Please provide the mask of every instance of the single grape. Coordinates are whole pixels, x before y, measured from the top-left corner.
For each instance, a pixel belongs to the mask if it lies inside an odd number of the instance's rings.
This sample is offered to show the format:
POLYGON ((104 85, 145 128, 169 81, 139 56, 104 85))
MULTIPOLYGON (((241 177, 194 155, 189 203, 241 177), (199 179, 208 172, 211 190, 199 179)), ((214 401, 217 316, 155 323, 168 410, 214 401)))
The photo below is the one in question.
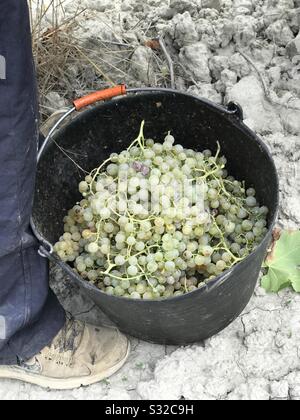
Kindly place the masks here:
POLYGON ((100 217, 104 220, 105 220, 109 219, 111 215, 111 211, 109 210, 110 209, 105 207, 101 209, 100 212, 100 217))
POLYGON ((153 294, 150 292, 145 292, 143 295, 143 299, 150 300, 154 299, 153 298, 153 294))
POLYGON ((130 266, 127 268, 127 272, 130 277, 132 277, 136 276, 138 272, 138 268, 135 266, 130 266))
POLYGON ((81 263, 77 264, 77 270, 81 273, 85 271, 86 269, 86 265, 84 263, 81 263))
POLYGON ((107 287, 106 286, 105 292, 109 295, 114 295, 115 293, 115 288, 111 286, 107 287))
POLYGON ((253 228, 253 223, 251 221, 247 220, 246 220, 242 222, 242 229, 247 232, 251 231, 253 228))
POLYGON ((121 287, 125 290, 129 289, 130 285, 130 281, 128 280, 122 280, 120 283, 120 287, 121 287))
POLYGON ((174 271, 176 267, 174 262, 172 261, 166 261, 165 263, 165 267, 166 271, 171 272, 173 272, 174 271))
POLYGON ((248 188, 246 192, 247 196, 253 196, 253 198, 256 194, 256 192, 254 188, 248 188))
POLYGON ((135 245, 136 241, 136 240, 134 236, 129 236, 126 241, 126 243, 130 246, 131 246, 135 245))
POLYGON ((128 260, 129 265, 135 266, 138 265, 138 260, 135 256, 131 256, 128 260))
POLYGON ((201 255, 197 255, 195 258, 195 262, 197 266, 203 266, 205 263, 205 257, 204 257, 201 255))
POLYGON ((105 223, 104 226, 104 231, 107 233, 112 233, 114 230, 114 225, 111 223, 105 223))
POLYGON ((114 294, 117 296, 123 296, 125 293, 124 289, 120 286, 118 286, 120 285, 116 286, 114 290, 114 294))
POLYGON ((147 270, 151 273, 155 272, 158 268, 158 266, 154 261, 153 263, 152 261, 148 263, 147 266, 147 270))
POLYGON ((99 248, 98 244, 95 242, 91 243, 88 246, 88 251, 92 254, 98 252, 99 248))
POLYGON ((240 208, 237 214, 238 218, 241 219, 245 219, 247 216, 248 215, 246 210, 244 208, 240 208))
POLYGON ((257 201, 255 197, 251 196, 250 196, 246 198, 246 205, 249 207, 255 207, 257 205, 257 201))
POLYGON ((88 191, 88 189, 89 187, 87 182, 85 181, 83 181, 79 183, 79 192, 82 193, 86 193, 84 192, 88 191))
POLYGON ((228 252, 224 252, 226 253, 223 253, 222 258, 222 260, 226 263, 230 263, 232 258, 232 257, 228 252))
POLYGON ((216 266, 217 270, 221 272, 225 270, 226 268, 226 262, 222 259, 223 260, 219 260, 216 264, 216 266))
POLYGON ((142 295, 146 292, 147 288, 146 282, 142 282, 138 284, 137 284, 136 288, 136 292, 140 294, 141 295, 142 295))
POLYGON ((115 263, 117 266, 121 266, 125 264, 125 260, 124 256, 120 255, 119 255, 115 257, 115 263))

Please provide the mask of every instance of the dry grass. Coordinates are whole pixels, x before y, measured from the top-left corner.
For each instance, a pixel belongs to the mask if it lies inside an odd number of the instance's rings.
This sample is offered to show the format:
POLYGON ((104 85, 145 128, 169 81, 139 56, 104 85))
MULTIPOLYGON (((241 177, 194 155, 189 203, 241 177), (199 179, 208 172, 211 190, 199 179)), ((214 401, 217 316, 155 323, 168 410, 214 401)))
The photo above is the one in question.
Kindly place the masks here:
POLYGON ((56 92, 68 101, 89 91, 106 87, 115 83, 106 73, 101 66, 101 60, 95 60, 95 55, 101 56, 101 52, 97 51, 88 50, 80 46, 75 36, 75 32, 78 27, 78 17, 84 13, 84 10, 78 9, 70 19, 65 16, 64 5, 65 0, 51 0, 47 2, 44 0, 28 0, 31 17, 33 50, 35 62, 36 62, 42 119, 48 117, 55 109, 49 105, 47 95, 51 92, 56 92))
MULTIPOLYGON (((96 43, 91 42, 87 45, 83 45, 76 37, 76 33, 82 20, 87 12, 83 9, 78 8, 71 17, 66 16, 65 9, 66 0, 28 0, 31 16, 33 49, 37 70, 38 83, 40 94, 41 116, 43 120, 59 108, 60 104, 54 104, 49 101, 48 95, 52 92, 56 92, 69 103, 75 97, 81 96, 89 92, 119 83, 136 84, 130 73, 130 69, 132 62, 132 55, 136 47, 125 41, 110 27, 111 31, 115 34, 116 42, 102 41, 98 39, 96 43)), ((169 84, 169 77, 164 75, 162 69, 165 63, 165 58, 162 53, 154 50, 153 55, 154 66, 156 70, 154 84, 164 86, 169 84)), ((149 24, 143 27, 144 22, 139 22, 140 31, 145 36, 152 36, 149 24)))

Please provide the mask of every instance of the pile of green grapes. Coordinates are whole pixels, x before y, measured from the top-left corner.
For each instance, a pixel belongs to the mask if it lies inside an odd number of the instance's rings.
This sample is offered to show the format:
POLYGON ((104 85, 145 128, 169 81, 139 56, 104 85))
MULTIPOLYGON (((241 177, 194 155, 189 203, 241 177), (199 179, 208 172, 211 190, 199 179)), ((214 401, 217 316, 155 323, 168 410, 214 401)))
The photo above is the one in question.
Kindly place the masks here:
POLYGON ((93 170, 78 186, 83 199, 70 210, 64 220, 64 233, 55 247, 55 251, 62 260, 70 263, 79 274, 107 294, 136 299, 154 299, 178 296, 194 291, 242 260, 258 246, 267 232, 267 220, 268 208, 259 206, 254 188, 245 188, 245 183, 234 179, 226 170, 226 158, 221 155, 220 147, 214 156, 210 150, 197 152, 176 144, 173 136, 169 133, 162 144, 143 138, 143 122, 140 134, 127 150, 114 154, 99 167, 93 170))

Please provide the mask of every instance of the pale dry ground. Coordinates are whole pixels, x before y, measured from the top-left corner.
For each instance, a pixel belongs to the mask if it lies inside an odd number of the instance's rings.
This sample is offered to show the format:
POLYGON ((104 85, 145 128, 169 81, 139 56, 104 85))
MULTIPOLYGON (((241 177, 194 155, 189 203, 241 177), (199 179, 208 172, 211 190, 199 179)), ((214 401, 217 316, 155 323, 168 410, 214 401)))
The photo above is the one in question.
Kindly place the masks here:
MULTIPOLYGON (((249 0, 149 0, 142 2, 135 0, 114 1, 100 0, 82 0, 66 4, 62 13, 68 18, 78 10, 78 4, 86 9, 78 19, 79 25, 76 29, 76 35, 81 41, 80 47, 90 51, 92 63, 97 62, 97 69, 87 71, 88 66, 85 61, 85 73, 77 62, 67 63, 68 82, 73 86, 76 94, 109 83, 126 81, 135 86, 148 85, 170 86, 170 79, 164 55, 144 47, 144 41, 151 36, 163 36, 174 65, 176 87, 224 104, 232 98, 244 106, 245 122, 261 136, 270 147, 278 168, 281 182, 281 201, 280 224, 285 227, 299 227, 300 219, 300 152, 300 101, 299 97, 300 75, 300 46, 296 36, 299 31, 300 13, 300 0, 262 0, 256 3, 249 0)), ((0 399, 153 399, 157 398, 216 399, 300 399, 300 296, 288 291, 275 295, 267 295, 259 288, 241 317, 225 331, 204 343, 183 348, 168 347, 150 344, 133 339, 130 359, 121 371, 109 380, 85 389, 67 392, 48 392, 37 387, 10 381, 0 381, 0 399)), ((102 322, 103 317, 93 304, 75 291, 59 270, 54 270, 52 282, 66 308, 75 314, 91 322, 102 322)), ((63 86, 56 86, 43 101, 47 113, 56 107, 65 105, 66 82, 63 86)))

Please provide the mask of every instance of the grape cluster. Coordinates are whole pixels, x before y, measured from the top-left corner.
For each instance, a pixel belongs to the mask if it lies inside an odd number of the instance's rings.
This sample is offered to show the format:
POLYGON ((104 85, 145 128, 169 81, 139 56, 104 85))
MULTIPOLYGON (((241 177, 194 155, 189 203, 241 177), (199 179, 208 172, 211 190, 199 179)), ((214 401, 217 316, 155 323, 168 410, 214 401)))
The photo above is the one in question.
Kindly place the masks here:
POLYGON ((210 150, 197 152, 176 144, 173 136, 169 132, 162 144, 143 138, 143 123, 138 137, 127 149, 118 154, 114 153, 102 165, 91 172, 78 186, 83 199, 70 210, 64 220, 64 233, 54 248, 61 260, 71 263, 79 274, 107 294, 137 299, 154 299, 178 296, 195 290, 245 258, 259 245, 266 233, 268 208, 259 206, 254 188, 245 188, 245 183, 238 181, 228 174, 226 167, 227 160, 221 153, 220 147, 214 156, 210 150))

